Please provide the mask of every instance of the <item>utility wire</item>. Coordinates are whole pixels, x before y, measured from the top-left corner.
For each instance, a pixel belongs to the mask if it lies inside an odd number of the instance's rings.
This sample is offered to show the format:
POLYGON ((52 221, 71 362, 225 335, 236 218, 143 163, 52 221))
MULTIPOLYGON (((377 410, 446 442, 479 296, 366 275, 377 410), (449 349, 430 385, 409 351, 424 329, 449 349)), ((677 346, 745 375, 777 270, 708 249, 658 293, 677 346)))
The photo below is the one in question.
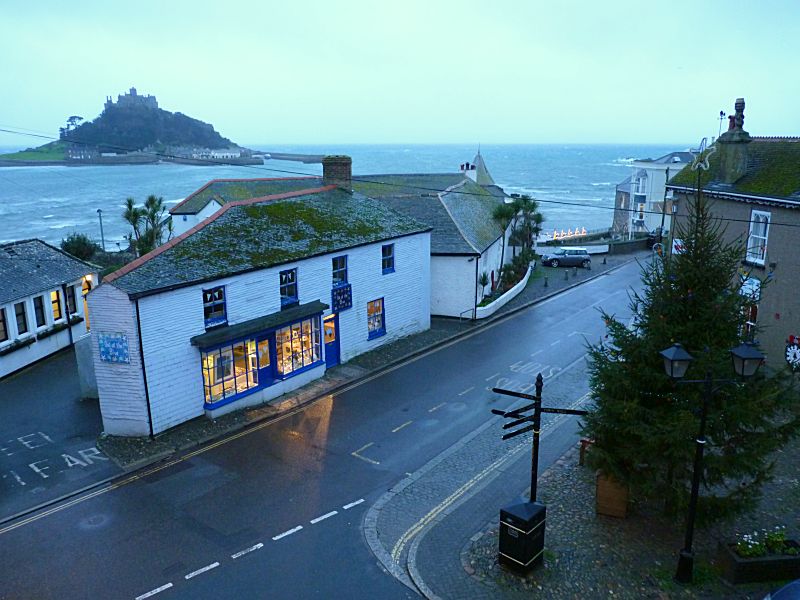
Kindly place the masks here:
MULTIPOLYGON (((614 206, 601 206, 591 207, 581 203, 558 200, 545 199, 534 199, 538 203, 577 207, 582 209, 593 208, 604 210, 620 210, 627 213, 637 213, 661 216, 663 212, 657 211, 630 209, 619 209, 614 206)), ((308 173, 267 167, 255 165, 233 165, 223 160, 203 159, 204 162, 221 166, 233 166, 277 173, 319 178, 319 176, 308 173)), ((445 193, 444 190, 416 185, 408 185, 377 180, 368 179, 361 176, 355 176, 358 182, 408 189, 414 189, 438 194, 445 193)), ((134 152, 161 158, 174 159, 185 159, 186 157, 152 151, 145 151, 113 145, 102 144, 110 149, 134 152)), ((58 142, 61 139, 45 135, 30 133, 20 130, 0 128, 0 132, 29 136, 58 142)), ((728 217, 714 217, 717 221, 738 222, 752 224, 753 219, 740 219, 728 217)), ((800 227, 800 224, 770 221, 769 226, 800 227)), ((459 191, 454 193, 485 197, 483 193, 459 191)), ((96 145, 87 142, 64 140, 70 143, 79 145, 90 146, 96 145)), ((678 215, 669 215, 674 218, 678 218, 678 215)))

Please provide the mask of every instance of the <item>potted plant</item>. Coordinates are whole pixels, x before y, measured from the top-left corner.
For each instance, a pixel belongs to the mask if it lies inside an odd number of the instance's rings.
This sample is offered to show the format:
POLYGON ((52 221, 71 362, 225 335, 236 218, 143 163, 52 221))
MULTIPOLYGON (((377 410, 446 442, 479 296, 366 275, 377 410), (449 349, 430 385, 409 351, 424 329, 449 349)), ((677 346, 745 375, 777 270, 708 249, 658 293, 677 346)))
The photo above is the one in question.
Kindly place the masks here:
POLYGON ((719 548, 719 560, 725 578, 733 584, 799 578, 800 574, 800 543, 786 538, 785 526, 777 526, 773 529, 757 531, 749 534, 737 535, 736 543, 720 543, 719 548))

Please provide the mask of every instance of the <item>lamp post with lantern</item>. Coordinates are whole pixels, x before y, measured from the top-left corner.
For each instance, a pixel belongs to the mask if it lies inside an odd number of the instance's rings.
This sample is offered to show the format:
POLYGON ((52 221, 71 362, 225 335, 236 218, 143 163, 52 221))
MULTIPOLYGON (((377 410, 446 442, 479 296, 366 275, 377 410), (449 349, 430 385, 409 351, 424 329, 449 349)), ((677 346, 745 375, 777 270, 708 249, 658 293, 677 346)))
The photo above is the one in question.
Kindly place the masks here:
MULTIPOLYGON (((681 344, 677 343, 660 352, 664 360, 664 367, 667 375, 680 384, 701 383, 705 386, 701 408, 699 433, 696 439, 696 449, 693 467, 691 494, 688 509, 684 547, 680 552, 675 578, 679 583, 691 583, 693 576, 693 567, 694 557, 692 549, 694 528, 704 450, 706 442, 705 434, 708 408, 709 403, 720 386, 738 381, 730 379, 714 379, 712 371, 707 369, 704 380, 683 380, 690 363, 695 359, 681 344)), ((739 377, 746 378, 754 376, 765 357, 753 343, 746 342, 730 350, 734 371, 739 377)))

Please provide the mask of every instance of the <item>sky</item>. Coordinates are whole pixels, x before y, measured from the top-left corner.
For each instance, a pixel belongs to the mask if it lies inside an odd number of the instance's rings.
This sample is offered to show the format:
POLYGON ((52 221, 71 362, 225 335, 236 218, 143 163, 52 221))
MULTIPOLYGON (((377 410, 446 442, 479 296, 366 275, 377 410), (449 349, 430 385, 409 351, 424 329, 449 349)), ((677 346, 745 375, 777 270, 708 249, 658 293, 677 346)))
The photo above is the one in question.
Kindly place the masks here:
MULTIPOLYGON (((106 96, 116 96, 134 85, 141 94, 155 94, 161 108, 210 122, 224 136, 244 145, 357 143, 675 143, 718 135, 720 110, 731 114, 736 97, 746 98, 745 127, 752 135, 800 135, 800 4, 799 0, 630 2, 624 1, 520 1, 372 0, 234 1, 150 1, 120 2, 3 0, 0 21, 0 128, 55 136, 70 114, 92 119, 101 113, 106 96)), ((47 140, 0 132, 0 146, 34 147, 47 140)))

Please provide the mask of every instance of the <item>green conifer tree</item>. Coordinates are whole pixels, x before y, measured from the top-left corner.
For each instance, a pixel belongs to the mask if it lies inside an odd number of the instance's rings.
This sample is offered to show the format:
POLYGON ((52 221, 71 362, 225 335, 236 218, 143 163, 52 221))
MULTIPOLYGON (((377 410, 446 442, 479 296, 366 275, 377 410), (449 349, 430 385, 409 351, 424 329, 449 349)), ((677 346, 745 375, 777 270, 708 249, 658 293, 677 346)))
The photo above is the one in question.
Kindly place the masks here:
MULTIPOLYGON (((632 322, 628 325, 604 312, 608 335, 603 343, 589 347, 591 385, 596 404, 583 421, 583 434, 595 440, 589 463, 628 486, 634 500, 662 499, 667 513, 681 513, 688 503, 703 384, 677 384, 666 376, 660 351, 679 341, 695 358, 685 379, 703 379, 709 370, 715 379, 734 379, 729 350, 743 341, 744 308, 750 300, 739 292, 742 281, 739 270, 744 253, 742 244, 725 242, 720 222, 711 215, 708 201, 701 196, 690 203, 688 220, 678 226, 676 236, 684 241, 684 253, 656 257, 642 268, 644 292, 631 294, 632 322)), ((800 430, 800 403, 789 372, 766 372, 763 367, 755 377, 718 386, 709 405, 698 518, 707 522, 730 515, 751 506, 772 470, 770 455, 800 430)))

